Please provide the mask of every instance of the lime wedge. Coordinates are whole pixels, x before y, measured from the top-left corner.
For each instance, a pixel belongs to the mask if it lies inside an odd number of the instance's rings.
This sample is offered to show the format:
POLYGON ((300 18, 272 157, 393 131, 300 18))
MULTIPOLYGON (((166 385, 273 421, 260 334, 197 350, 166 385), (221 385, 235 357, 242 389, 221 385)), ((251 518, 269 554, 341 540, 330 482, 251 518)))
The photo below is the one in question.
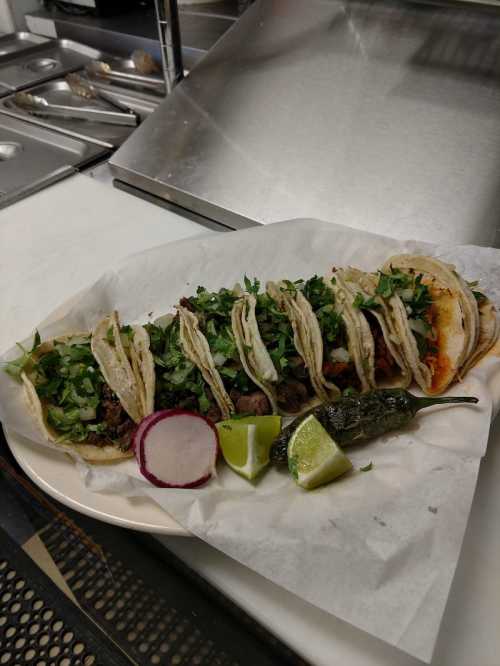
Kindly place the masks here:
POLYGON ((311 415, 299 424, 288 443, 288 462, 290 471, 298 484, 304 488, 311 489, 330 482, 339 476, 352 469, 352 463, 315 417, 311 415))
POLYGON ((269 452, 272 443, 279 433, 281 428, 281 416, 256 416, 239 419, 222 421, 216 424, 219 435, 219 441, 225 461, 234 471, 250 480, 254 479, 269 463, 269 452))

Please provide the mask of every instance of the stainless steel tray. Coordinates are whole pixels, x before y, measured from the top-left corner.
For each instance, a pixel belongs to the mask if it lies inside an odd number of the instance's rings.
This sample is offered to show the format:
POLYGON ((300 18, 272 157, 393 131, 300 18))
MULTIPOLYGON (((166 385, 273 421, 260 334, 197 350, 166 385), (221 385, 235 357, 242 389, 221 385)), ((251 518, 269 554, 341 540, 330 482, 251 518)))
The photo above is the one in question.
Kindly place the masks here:
MULTIPOLYGON (((27 110, 16 105, 15 94, 0 100, 0 112, 35 123, 40 126, 56 129, 72 136, 98 142, 109 147, 115 147, 121 145, 135 128, 83 120, 60 118, 44 118, 32 114, 27 110)), ((88 100, 74 94, 64 79, 58 79, 42 83, 29 89, 29 93, 42 96, 50 103, 71 106, 76 108, 83 107, 91 107, 107 110, 116 110, 111 104, 99 99, 88 100)), ((122 88, 114 87, 107 91, 112 97, 124 103, 135 111, 144 119, 152 113, 160 101, 157 97, 140 96, 122 88)))
POLYGON ((0 36, 0 63, 22 52, 33 49, 41 44, 47 44, 50 40, 47 38, 28 32, 16 32, 0 36))
POLYGON ((73 173, 80 167, 103 156, 108 151, 105 147, 61 134, 12 117, 0 114, 0 209, 73 173))
POLYGON ((60 39, 50 41, 47 45, 42 44, 16 56, 0 64, 0 85, 13 90, 19 90, 57 77, 84 67, 91 60, 105 58, 104 54, 97 50, 70 40, 60 39))

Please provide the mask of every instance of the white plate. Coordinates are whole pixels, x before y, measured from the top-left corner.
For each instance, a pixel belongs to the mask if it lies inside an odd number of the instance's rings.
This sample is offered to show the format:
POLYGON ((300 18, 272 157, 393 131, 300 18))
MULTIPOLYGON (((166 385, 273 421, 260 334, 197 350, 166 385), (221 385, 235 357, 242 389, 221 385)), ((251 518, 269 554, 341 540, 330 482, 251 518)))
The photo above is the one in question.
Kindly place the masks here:
POLYGON ((13 432, 4 429, 6 439, 15 458, 29 478, 46 493, 63 504, 93 518, 122 527, 146 532, 177 536, 190 536, 190 534, 153 501, 147 498, 128 498, 110 494, 94 493, 86 489, 72 460, 67 456, 35 444, 13 432))

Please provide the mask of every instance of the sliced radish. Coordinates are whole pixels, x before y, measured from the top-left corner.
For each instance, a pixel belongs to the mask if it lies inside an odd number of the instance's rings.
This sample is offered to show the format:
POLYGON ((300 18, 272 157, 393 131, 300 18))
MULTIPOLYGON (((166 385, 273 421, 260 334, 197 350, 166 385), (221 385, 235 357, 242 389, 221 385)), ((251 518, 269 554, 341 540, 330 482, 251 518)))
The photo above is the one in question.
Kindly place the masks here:
POLYGON ((194 488, 206 482, 214 475, 218 448, 218 433, 213 424, 207 419, 196 413, 180 409, 158 411, 145 419, 139 426, 134 437, 138 444, 136 451, 141 472, 150 482, 159 487, 180 488, 194 488))
POLYGON ((145 417, 135 429, 132 436, 132 447, 137 461, 140 465, 139 451, 140 453, 140 442, 142 438, 143 434, 150 423, 156 419, 158 412, 155 412, 145 417))

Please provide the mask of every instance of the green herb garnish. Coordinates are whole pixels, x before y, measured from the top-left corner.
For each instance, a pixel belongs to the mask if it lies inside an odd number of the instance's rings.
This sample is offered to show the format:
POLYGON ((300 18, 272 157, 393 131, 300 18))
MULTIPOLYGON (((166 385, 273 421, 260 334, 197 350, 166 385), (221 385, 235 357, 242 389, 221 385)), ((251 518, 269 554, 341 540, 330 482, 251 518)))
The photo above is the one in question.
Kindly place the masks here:
POLYGON ((361 293, 357 293, 353 302, 353 306, 356 308, 370 310, 379 308, 380 304, 376 301, 374 297, 365 298, 361 293))
POLYGON ((373 464, 371 461, 370 463, 363 467, 361 467, 358 469, 362 472, 367 472, 372 470, 373 468, 373 464))

